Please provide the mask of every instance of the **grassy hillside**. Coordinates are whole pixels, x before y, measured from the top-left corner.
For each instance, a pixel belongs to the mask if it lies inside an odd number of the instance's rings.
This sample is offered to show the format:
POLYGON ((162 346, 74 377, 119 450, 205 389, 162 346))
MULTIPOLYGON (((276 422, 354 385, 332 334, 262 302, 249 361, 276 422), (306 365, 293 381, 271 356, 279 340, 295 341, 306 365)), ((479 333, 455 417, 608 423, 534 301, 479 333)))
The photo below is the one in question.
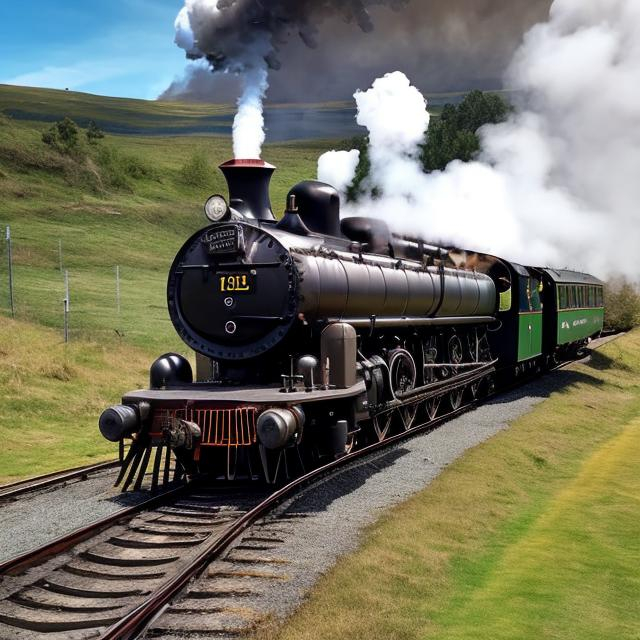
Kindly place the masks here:
POLYGON ((214 127, 221 123, 227 123, 234 112, 230 105, 199 104, 189 104, 177 102, 160 102, 98 96, 79 92, 0 85, 0 112, 18 120, 29 120, 43 122, 53 122, 68 115, 84 127, 91 120, 95 121, 103 128, 111 132, 144 134, 145 132, 152 133, 157 129, 173 129, 177 134, 181 128, 187 130, 194 127, 214 127))
POLYGON ((331 570, 286 627, 261 633, 260 639, 348 639, 429 638, 446 640, 505 639, 637 639, 640 622, 640 560, 639 513, 640 477, 637 471, 640 441, 640 331, 635 331, 605 346, 589 363, 576 366, 566 385, 508 429, 467 454, 446 469, 428 488, 387 514, 369 530, 360 550, 331 570))
MULTIPOLYGON (((58 245, 62 241, 64 267, 70 271, 72 326, 73 337, 128 342, 152 352, 182 348, 167 318, 165 299, 166 276, 173 257, 188 235, 205 224, 201 205, 211 192, 227 192, 217 165, 231 156, 230 140, 222 136, 154 137, 109 135, 95 146, 86 145, 80 157, 61 154, 42 144, 41 135, 50 125, 39 121, 19 121, 0 115, 0 226, 11 225, 14 247, 17 317, 59 328, 62 324, 63 279, 59 269, 58 245), (186 182, 182 171, 195 154, 207 164, 208 178, 195 186, 186 182), (122 277, 122 303, 120 317, 115 311, 115 266, 120 265, 122 277)), ((321 142, 266 146, 263 156, 279 167, 272 184, 274 211, 283 211, 286 192, 296 181, 314 176, 317 157, 327 146, 321 142)), ((7 313, 7 272, 4 242, 0 254, 0 309, 7 313)), ((108 108, 115 99, 91 98, 101 107, 108 108)), ((9 103, 6 90, 0 91, 0 102, 9 103)), ((60 92, 44 92, 55 101, 60 92)), ((155 103, 146 103, 153 115, 155 103)))

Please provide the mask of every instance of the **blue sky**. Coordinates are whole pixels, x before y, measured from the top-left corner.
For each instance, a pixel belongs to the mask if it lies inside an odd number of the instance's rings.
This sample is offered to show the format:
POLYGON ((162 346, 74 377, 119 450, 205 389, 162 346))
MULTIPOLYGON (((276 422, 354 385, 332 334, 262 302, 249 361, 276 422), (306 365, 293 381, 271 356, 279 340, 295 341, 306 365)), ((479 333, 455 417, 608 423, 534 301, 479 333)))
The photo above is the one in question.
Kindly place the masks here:
POLYGON ((174 44, 173 20, 183 4, 183 0, 0 0, 0 83, 76 90, 104 95, 153 99, 186 67, 185 53, 174 44))

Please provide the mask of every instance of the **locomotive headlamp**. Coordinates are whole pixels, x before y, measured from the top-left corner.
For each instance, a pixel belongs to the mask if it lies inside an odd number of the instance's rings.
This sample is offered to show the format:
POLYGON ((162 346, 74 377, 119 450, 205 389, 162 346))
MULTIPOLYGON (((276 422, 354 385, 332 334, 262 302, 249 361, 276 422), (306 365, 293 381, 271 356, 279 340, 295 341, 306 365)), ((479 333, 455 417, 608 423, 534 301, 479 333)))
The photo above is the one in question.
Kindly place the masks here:
POLYGON ((204 208, 205 214, 208 220, 215 223, 224 220, 228 215, 230 211, 229 207, 224 197, 220 195, 212 195, 206 202, 204 208))

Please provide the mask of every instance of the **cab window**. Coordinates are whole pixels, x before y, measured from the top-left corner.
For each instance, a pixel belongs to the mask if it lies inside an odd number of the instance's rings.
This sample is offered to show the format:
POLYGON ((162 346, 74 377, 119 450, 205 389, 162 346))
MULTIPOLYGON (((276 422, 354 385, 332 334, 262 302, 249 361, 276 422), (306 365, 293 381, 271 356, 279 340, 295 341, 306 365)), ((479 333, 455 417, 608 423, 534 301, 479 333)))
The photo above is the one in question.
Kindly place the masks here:
POLYGON ((542 311, 542 305, 540 293, 540 281, 535 279, 530 279, 530 311, 542 311))
POLYGON ((522 277, 520 280, 519 303, 520 308, 520 312, 530 312, 530 306, 529 302, 530 298, 530 279, 522 277))

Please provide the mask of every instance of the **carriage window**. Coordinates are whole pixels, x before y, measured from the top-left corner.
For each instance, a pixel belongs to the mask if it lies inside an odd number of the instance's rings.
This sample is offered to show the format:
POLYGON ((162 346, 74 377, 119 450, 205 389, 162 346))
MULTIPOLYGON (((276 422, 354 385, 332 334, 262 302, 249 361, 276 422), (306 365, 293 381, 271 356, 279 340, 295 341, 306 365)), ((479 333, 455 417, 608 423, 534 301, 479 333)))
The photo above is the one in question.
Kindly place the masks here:
POLYGON ((602 287, 598 287, 597 290, 597 306, 600 307, 604 306, 604 291, 602 287))
POLYGON ((596 301, 595 288, 594 286, 590 286, 589 289, 589 307, 595 307, 596 305, 596 301))
POLYGON ((575 307, 575 287, 570 286, 569 288, 568 286, 568 308, 571 308, 575 307))
POLYGON ((558 298, 559 300, 558 305, 560 309, 566 309, 568 303, 567 296, 567 287, 563 285, 558 285, 558 298))

